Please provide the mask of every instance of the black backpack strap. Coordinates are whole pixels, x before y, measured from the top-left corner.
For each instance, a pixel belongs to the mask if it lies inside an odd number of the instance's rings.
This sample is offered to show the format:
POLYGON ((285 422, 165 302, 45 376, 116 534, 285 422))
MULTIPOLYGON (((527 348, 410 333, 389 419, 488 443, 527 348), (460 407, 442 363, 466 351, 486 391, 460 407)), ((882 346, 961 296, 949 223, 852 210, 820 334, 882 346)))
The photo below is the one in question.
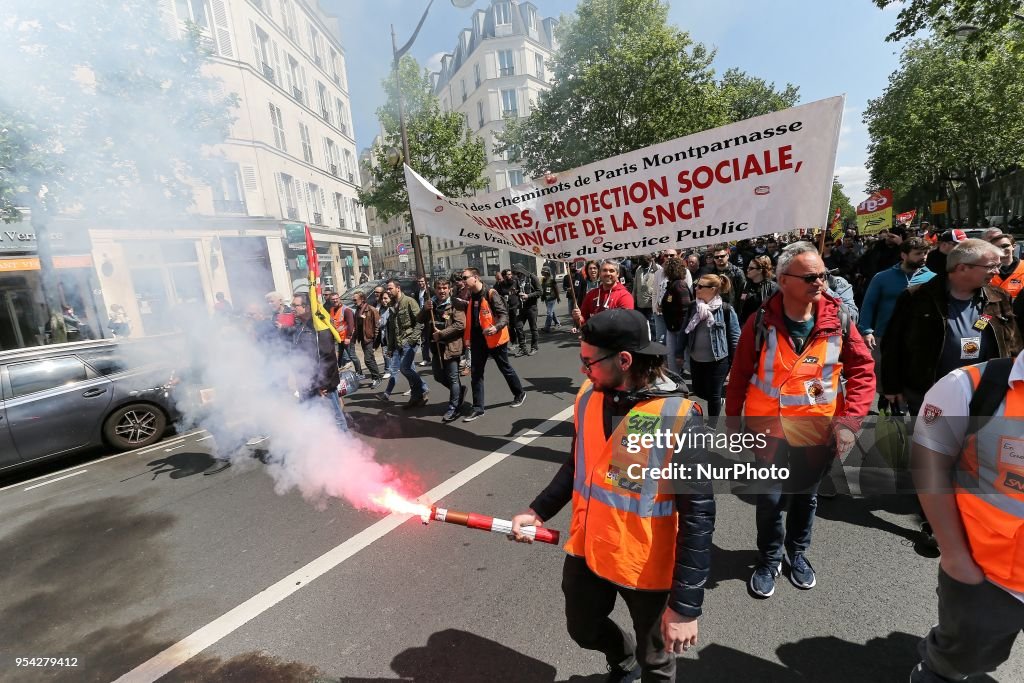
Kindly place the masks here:
POLYGON ((978 385, 975 389, 969 407, 969 415, 975 419, 971 421, 970 431, 975 432, 981 429, 990 419, 1003 401, 1008 391, 1008 383, 1015 358, 999 358, 987 361, 978 385))

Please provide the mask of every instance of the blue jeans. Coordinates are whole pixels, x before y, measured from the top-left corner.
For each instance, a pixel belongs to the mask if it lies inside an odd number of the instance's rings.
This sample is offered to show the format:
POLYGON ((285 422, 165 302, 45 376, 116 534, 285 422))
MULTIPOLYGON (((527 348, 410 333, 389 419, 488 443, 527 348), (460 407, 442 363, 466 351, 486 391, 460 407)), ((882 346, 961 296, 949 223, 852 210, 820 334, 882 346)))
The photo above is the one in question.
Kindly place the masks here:
POLYGON ((384 391, 384 396, 390 396, 395 387, 401 366, 401 349, 399 348, 392 352, 391 356, 385 358, 387 371, 390 375, 384 391))
POLYGON ((352 362, 357 375, 363 375, 361 364, 354 350, 354 342, 350 342, 349 346, 343 343, 338 344, 338 363, 339 367, 343 367, 348 362, 352 362))
POLYGON ((665 337, 667 330, 663 315, 659 314, 654 314, 654 335, 655 333, 654 341, 661 343, 665 343, 665 337))
POLYGON ((817 491, 819 483, 832 461, 832 453, 828 446, 798 448, 776 439, 770 439, 769 444, 774 450, 773 457, 757 461, 759 466, 772 464, 790 469, 790 479, 785 482, 777 481, 765 482, 770 491, 757 495, 756 511, 757 544, 761 561, 774 565, 782 560, 783 548, 791 555, 806 552, 811 542, 812 530, 817 503, 817 491), (787 514, 783 524, 783 512, 787 514))
POLYGON ((334 415, 336 424, 341 432, 349 433, 347 422, 342 410, 339 397, 336 391, 329 391, 326 396, 321 399, 328 402, 334 415))
POLYGON ((550 300, 545 302, 547 311, 544 329, 548 333, 553 325, 557 326, 560 324, 557 318, 557 315, 555 311, 556 304, 556 300, 550 300))
POLYGON ((681 371, 676 357, 682 356, 687 347, 688 337, 687 333, 682 329, 675 331, 671 331, 665 328, 665 339, 664 343, 667 348, 667 369, 671 372, 678 374, 681 371))
POLYGON ((412 392, 410 400, 415 401, 421 399, 429 390, 427 384, 418 374, 413 366, 417 349, 417 345, 405 345, 401 347, 400 356, 400 370, 403 376, 408 380, 412 392))

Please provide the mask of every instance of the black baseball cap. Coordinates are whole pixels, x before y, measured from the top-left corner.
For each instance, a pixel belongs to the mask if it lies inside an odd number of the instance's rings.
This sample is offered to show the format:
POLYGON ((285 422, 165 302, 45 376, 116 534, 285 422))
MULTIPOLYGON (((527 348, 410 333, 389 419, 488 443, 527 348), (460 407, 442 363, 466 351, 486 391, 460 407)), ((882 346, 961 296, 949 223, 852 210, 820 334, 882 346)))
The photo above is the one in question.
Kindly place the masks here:
POLYGON ((667 354, 667 347, 649 339, 649 325, 645 316, 636 310, 613 308, 601 312, 589 318, 581 329, 581 340, 594 346, 611 351, 626 351, 643 355, 658 356, 667 354))

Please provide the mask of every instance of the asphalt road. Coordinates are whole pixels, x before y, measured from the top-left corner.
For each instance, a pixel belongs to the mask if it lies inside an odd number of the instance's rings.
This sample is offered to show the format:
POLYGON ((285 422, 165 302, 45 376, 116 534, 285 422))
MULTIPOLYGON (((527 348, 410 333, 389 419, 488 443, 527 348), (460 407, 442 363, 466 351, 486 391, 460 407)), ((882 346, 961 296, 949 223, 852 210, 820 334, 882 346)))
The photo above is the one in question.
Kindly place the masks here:
MULTIPOLYGON (((11 483, 0 491, 0 680, 9 681, 210 681, 485 682, 597 682, 604 675, 603 657, 579 649, 565 634, 559 585, 563 552, 553 546, 513 544, 494 534, 361 512, 339 499, 312 505, 294 491, 279 496, 264 464, 247 460, 215 475, 203 476, 216 442, 204 431, 171 437, 156 446, 103 460, 78 460, 73 468, 11 483), (17 657, 75 658, 77 667, 18 667, 17 657)), ((698 647, 680 661, 678 681, 903 681, 917 660, 916 643, 935 620, 936 560, 916 552, 910 506, 904 498, 839 498, 821 501, 810 558, 818 571, 818 588, 802 593, 784 581, 769 601, 753 601, 744 587, 755 558, 751 500, 720 495, 713 562, 698 647)), ((569 409, 581 379, 573 341, 565 334, 544 340, 540 355, 513 361, 530 393, 525 405, 516 410, 496 368, 488 368, 488 415, 473 423, 439 424, 443 406, 436 384, 431 404, 407 412, 363 392, 348 401, 360 438, 373 447, 377 458, 419 478, 423 491, 435 490, 448 508, 507 517, 522 508, 547 483, 565 457, 570 439, 569 409)), ((995 674, 996 681, 1024 680, 1024 646, 1018 644, 1010 661, 995 674)), ((566 531, 569 518, 565 510, 548 525, 566 531)), ((619 604, 615 617, 626 624, 626 612, 619 604)))

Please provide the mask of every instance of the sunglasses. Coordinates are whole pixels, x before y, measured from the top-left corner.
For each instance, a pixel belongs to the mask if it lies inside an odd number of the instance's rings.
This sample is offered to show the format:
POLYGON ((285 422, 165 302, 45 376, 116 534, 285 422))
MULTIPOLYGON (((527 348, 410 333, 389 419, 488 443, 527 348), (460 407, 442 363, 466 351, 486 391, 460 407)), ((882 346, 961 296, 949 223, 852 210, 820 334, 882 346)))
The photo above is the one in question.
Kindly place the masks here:
POLYGON ((588 360, 580 356, 580 360, 587 373, 591 371, 593 365, 604 361, 618 355, 618 351, 610 354, 600 358, 592 360, 588 360))
POLYGON ((821 272, 819 273, 810 273, 798 275, 798 274, 785 273, 785 275, 799 279, 808 284, 812 284, 819 280, 823 281, 823 282, 827 280, 828 272, 821 272))

